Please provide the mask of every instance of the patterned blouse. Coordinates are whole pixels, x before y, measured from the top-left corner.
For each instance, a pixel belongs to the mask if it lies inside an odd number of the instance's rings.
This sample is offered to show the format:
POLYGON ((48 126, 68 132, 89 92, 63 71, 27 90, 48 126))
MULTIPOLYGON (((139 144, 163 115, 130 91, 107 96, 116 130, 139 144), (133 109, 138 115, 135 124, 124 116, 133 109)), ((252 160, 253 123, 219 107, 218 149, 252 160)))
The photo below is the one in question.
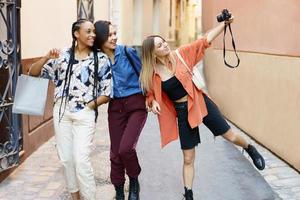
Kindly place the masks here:
MULTIPOLYGON (((94 72, 94 55, 92 51, 87 58, 80 60, 76 60, 72 68, 72 72, 69 89, 68 101, 69 107, 71 112, 75 112, 79 111, 85 107, 87 103, 93 100, 93 94, 94 72)), ((55 85, 55 90, 54 94, 55 102, 62 97, 66 71, 70 57, 69 49, 64 49, 58 58, 49 60, 43 67, 41 74, 42 77, 48 78, 54 81, 55 85)), ((109 61, 106 55, 98 51, 98 96, 104 96, 113 97, 112 82, 111 66, 109 61)), ((67 94, 64 92, 64 96, 67 94)))

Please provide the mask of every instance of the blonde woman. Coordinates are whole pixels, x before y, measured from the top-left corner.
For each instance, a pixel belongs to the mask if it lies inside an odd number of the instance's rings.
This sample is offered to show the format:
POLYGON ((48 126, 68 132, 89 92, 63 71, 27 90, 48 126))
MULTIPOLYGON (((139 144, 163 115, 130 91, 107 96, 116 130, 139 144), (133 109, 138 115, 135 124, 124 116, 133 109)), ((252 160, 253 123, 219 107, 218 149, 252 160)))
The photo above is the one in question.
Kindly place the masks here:
MULTIPOLYGON (((198 127, 202 122, 216 136, 221 135, 227 140, 245 149, 253 160, 255 166, 260 170, 264 169, 265 165, 263 157, 258 153, 254 146, 251 145, 237 133, 233 132, 216 105, 203 91, 196 88, 191 79, 191 76, 184 65, 177 56, 175 52, 170 50, 170 48, 166 41, 160 36, 154 35, 147 38, 143 41, 142 48, 142 69, 140 77, 142 88, 147 94, 147 101, 153 113, 157 114, 160 127, 162 147, 179 137, 184 159, 183 168, 183 176, 185 193, 184 196, 186 200, 193 200, 193 195, 192 188, 194 173, 195 148, 200 142, 200 137, 198 127)), ((205 38, 199 39, 190 44, 177 48, 180 54, 191 70, 193 66, 203 58, 206 49, 210 44, 224 29, 226 23, 232 23, 233 17, 230 20, 219 25, 207 33, 205 38)))

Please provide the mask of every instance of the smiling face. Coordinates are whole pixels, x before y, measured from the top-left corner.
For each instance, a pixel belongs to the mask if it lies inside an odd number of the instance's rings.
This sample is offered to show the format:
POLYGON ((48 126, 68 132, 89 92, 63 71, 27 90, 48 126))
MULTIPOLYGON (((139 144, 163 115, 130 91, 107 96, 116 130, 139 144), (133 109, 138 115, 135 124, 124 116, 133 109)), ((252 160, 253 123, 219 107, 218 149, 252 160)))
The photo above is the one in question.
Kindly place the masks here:
POLYGON ((95 34, 95 29, 93 23, 89 21, 86 21, 82 23, 81 22, 79 30, 75 31, 74 34, 77 40, 78 44, 85 45, 91 47, 93 46, 95 39, 96 35, 95 34))
POLYGON ((155 52, 156 56, 161 57, 168 55, 171 51, 171 50, 168 44, 163 38, 159 37, 155 37, 154 40, 154 54, 155 52))
POLYGON ((107 40, 105 42, 102 47, 104 49, 114 50, 116 48, 117 44, 117 38, 118 40, 117 36, 116 27, 112 25, 109 25, 109 32, 107 40))

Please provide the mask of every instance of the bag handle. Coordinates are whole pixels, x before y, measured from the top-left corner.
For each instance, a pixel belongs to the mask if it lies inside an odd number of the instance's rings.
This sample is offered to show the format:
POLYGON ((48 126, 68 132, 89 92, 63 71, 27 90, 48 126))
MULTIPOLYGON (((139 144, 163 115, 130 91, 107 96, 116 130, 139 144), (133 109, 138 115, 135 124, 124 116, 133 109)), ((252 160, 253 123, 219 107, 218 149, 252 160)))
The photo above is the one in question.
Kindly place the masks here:
POLYGON ((180 60, 184 65, 190 74, 193 75, 193 73, 188 66, 184 60, 179 52, 178 48, 177 50, 176 48, 175 52, 178 57, 180 60))

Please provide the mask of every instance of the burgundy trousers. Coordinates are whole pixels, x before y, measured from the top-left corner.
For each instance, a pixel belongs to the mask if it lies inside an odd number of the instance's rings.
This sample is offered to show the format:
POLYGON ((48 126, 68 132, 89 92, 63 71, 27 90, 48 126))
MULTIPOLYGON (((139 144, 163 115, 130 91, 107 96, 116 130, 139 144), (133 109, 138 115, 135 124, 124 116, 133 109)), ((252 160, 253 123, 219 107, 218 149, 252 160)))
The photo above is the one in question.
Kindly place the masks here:
POLYGON ((145 104, 145 97, 141 94, 135 94, 128 97, 120 98, 111 100, 109 104, 108 111, 108 120, 110 137, 111 145, 110 153, 111 169, 111 181, 113 185, 120 185, 125 183, 125 172, 129 177, 133 178, 137 178, 141 171, 136 151, 136 146, 138 139, 146 121, 147 115, 145 104))

